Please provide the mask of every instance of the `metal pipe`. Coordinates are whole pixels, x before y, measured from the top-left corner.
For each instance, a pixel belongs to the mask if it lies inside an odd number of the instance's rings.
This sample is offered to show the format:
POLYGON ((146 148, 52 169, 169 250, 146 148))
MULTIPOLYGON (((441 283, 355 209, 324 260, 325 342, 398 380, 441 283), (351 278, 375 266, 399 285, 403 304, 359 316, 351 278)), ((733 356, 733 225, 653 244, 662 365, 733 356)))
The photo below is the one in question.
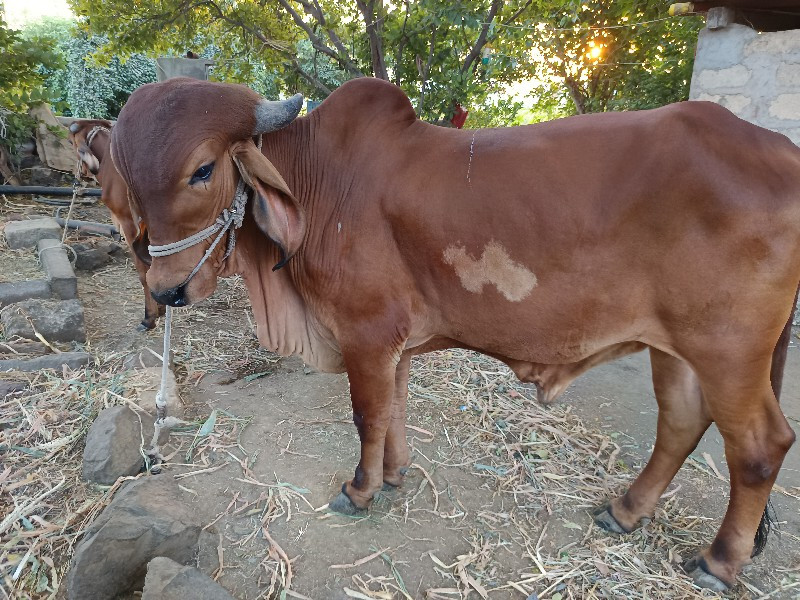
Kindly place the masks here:
POLYGON ((68 221, 60 217, 55 217, 56 222, 63 227, 66 223, 66 228, 79 230, 83 232, 110 237, 116 240, 120 240, 120 235, 119 231, 115 226, 101 223, 91 222, 71 219, 68 221))
MULTIPOLYGON (((72 187, 27 186, 0 185, 0 193, 12 195, 33 195, 38 194, 50 196, 72 196, 74 191, 72 187)), ((101 188, 84 188, 79 190, 78 197, 85 196, 101 196, 102 192, 101 188)))

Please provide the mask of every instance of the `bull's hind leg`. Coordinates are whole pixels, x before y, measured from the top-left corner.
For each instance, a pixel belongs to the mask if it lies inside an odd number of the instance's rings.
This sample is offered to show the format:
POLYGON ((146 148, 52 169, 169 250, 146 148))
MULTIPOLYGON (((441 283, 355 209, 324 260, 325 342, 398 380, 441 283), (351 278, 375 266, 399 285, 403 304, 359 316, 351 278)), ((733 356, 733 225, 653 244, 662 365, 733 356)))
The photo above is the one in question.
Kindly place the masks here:
POLYGON ((651 364, 654 389, 659 409, 656 440, 651 458, 641 473, 623 496, 616 498, 596 515, 596 523, 606 529, 620 533, 629 532, 636 528, 642 520, 652 516, 659 499, 687 457, 694 449, 711 422, 704 403, 698 380, 694 372, 686 362, 651 347, 651 364))
POLYGON ((406 413, 410 364, 410 354, 404 354, 396 367, 394 394, 391 412, 391 416, 385 440, 383 465, 383 480, 385 484, 394 487, 400 486, 410 465, 410 458, 406 434, 406 413))
POLYGON ((770 492, 785 455, 795 439, 795 435, 781 411, 770 383, 770 352, 763 352, 763 360, 740 360, 733 364, 716 364, 706 369, 695 367, 701 380, 708 408, 723 437, 731 484, 729 505, 721 526, 711 546, 687 564, 687 569, 700 585, 720 589, 733 585, 741 567, 748 563, 754 552, 754 542, 770 492))

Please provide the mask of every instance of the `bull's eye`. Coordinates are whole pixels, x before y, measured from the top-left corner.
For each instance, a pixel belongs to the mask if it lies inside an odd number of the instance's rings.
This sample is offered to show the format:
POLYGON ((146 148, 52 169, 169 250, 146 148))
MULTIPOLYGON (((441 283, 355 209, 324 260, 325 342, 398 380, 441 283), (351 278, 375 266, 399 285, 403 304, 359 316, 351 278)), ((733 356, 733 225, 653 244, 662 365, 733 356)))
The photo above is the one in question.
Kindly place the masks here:
POLYGON ((213 171, 214 163, 209 163, 211 164, 204 165, 197 169, 190 179, 189 184, 192 185, 201 182, 207 181, 210 177, 213 171))

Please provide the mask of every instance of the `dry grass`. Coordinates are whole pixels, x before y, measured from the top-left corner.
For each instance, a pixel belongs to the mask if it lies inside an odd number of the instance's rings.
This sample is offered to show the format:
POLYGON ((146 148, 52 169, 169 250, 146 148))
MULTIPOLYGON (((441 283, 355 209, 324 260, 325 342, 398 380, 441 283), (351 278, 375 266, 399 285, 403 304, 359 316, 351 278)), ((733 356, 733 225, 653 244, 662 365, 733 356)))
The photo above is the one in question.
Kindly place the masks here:
MULTIPOLYGON (((495 592, 514 589, 527 598, 611 598, 688 599, 716 597, 710 592, 695 588, 680 566, 713 538, 721 520, 695 514, 701 506, 683 500, 679 484, 672 482, 653 520, 629 536, 619 537, 598 529, 591 520, 583 526, 569 520, 577 512, 588 512, 624 491, 638 472, 628 466, 624 444, 607 433, 589 429, 564 404, 545 408, 531 399, 531 391, 518 381, 506 367, 473 351, 451 350, 418 357, 411 368, 410 401, 459 400, 464 419, 453 423, 448 435, 453 450, 444 461, 429 459, 431 466, 466 463, 486 480, 486 487, 505 499, 503 513, 477 515, 494 526, 503 525, 508 535, 501 541, 474 532, 471 549, 452 565, 438 565, 451 574, 453 588, 426 590, 426 599, 464 597, 470 592, 484 598, 495 592), (554 522, 577 533, 574 541, 554 550, 546 548, 549 526, 554 522), (526 573, 511 574, 503 565, 502 556, 507 551, 529 563, 526 573)), ((776 570, 769 589, 757 589, 744 575, 728 598, 800 598, 800 568, 776 570)), ((710 469, 692 460, 682 473, 698 489, 711 484, 714 476, 710 469)))
MULTIPOLYGON (((65 577, 74 546, 88 525, 111 500, 117 490, 128 478, 122 478, 112 486, 91 484, 81 479, 83 440, 95 416, 101 409, 118 404, 152 404, 152 381, 143 370, 119 374, 117 357, 110 358, 82 371, 44 372, 28 376, 20 373, 1 374, 5 378, 28 378, 32 393, 11 395, 0 401, 0 498, 0 563, 1 591, 14 597, 51 598, 55 596, 65 577)), ((208 455, 216 451, 234 452, 237 447, 243 455, 238 439, 248 421, 228 414, 215 415, 202 423, 187 423, 173 432, 164 451, 168 458, 179 457, 181 466, 197 471, 209 463, 208 455)), ((188 476, 181 470, 176 479, 188 476)), ((145 413, 140 413, 143 419, 152 418, 145 413)), ((150 441, 143 440, 143 449, 150 441)))

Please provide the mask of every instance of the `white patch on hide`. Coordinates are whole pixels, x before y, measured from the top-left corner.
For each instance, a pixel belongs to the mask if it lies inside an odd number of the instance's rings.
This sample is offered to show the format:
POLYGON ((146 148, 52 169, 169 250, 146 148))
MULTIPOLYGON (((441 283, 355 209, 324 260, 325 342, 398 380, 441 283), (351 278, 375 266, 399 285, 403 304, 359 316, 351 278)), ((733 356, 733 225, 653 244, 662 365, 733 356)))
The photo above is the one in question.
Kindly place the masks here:
POLYGON ((482 255, 478 261, 468 254, 464 247, 452 245, 446 248, 443 254, 444 262, 449 265, 453 266, 464 288, 473 293, 481 293, 485 284, 494 284, 507 300, 514 302, 519 302, 529 295, 532 290, 537 284, 537 279, 534 273, 522 265, 513 261, 506 250, 497 241, 490 241, 485 247, 482 255))

